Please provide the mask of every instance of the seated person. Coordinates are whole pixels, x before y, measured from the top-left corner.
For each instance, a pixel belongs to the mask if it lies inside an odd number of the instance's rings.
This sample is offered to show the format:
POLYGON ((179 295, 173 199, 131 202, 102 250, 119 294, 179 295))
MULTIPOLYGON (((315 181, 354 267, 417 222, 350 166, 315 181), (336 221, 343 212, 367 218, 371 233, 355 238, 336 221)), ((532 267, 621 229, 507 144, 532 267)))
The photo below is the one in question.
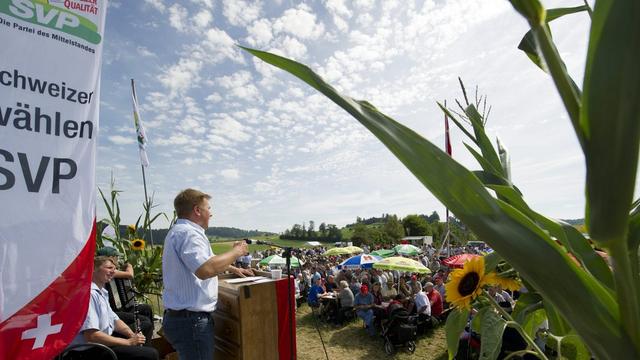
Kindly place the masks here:
POLYGON ((374 336, 376 332, 373 324, 374 318, 374 314, 372 309, 373 305, 373 296, 369 293, 367 285, 362 285, 359 293, 355 297, 354 305, 355 307, 357 316, 363 319, 367 328, 369 335, 374 336))
POLYGON ((434 288, 434 284, 431 282, 427 282, 425 288, 430 303, 431 311, 431 315, 437 318, 440 318, 443 312, 443 300, 441 294, 434 288))
POLYGON ((307 299, 308 305, 311 307, 319 307, 319 299, 318 301, 319 296, 325 292, 321 285, 321 280, 322 279, 318 278, 314 281, 314 284, 309 291, 307 299))
POLYGON ((390 300, 394 299, 398 293, 392 277, 391 277, 387 280, 387 284, 386 288, 383 288, 382 291, 383 299, 390 300))
MULTIPOLYGON (((137 310, 138 328, 144 335, 148 344, 152 337, 154 328, 153 319, 153 312, 151 307, 147 304, 137 304, 134 309, 133 302, 129 304, 124 304, 118 309, 114 299, 115 283, 112 287, 108 282, 105 286, 109 294, 109 303, 120 319, 134 331, 136 326, 135 321, 134 311, 137 310)), ((133 282, 134 272, 132 265, 129 263, 124 263, 121 268, 125 270, 116 270, 113 279, 125 279, 133 282)), ((114 264, 118 265, 119 252, 114 247, 103 247, 96 252, 97 256, 107 256, 113 259, 114 264)))
POLYGON ((329 275, 327 279, 327 283, 325 284, 327 293, 328 292, 333 292, 334 290, 338 290, 338 285, 335 281, 335 279, 333 275, 329 275))
POLYGON ((422 291, 422 285, 418 282, 414 282, 413 285, 414 293, 415 291, 414 301, 416 309, 416 314, 424 316, 431 316, 431 311, 430 302, 427 296, 427 294, 422 291))
POLYGON ((340 304, 340 308, 338 312, 338 316, 336 322, 341 324, 346 316, 349 312, 353 311, 354 301, 354 296, 351 290, 347 281, 343 279, 340 283, 340 287, 341 289, 338 295, 338 297, 340 304))
MULTIPOLYGON (((97 256, 94 260, 94 268, 91 287, 89 306, 87 316, 78 333, 71 344, 81 344, 89 342, 102 344, 110 347, 120 360, 135 359, 142 359, 159 360, 159 354, 155 348, 144 346, 137 346, 145 343, 145 336, 140 333, 135 333, 109 308, 108 295, 104 288, 105 284, 109 282, 114 275, 116 267, 112 258, 101 256, 97 256)), ((79 352, 71 352, 73 358, 80 357, 94 360, 95 355, 90 354, 92 349, 79 352)))

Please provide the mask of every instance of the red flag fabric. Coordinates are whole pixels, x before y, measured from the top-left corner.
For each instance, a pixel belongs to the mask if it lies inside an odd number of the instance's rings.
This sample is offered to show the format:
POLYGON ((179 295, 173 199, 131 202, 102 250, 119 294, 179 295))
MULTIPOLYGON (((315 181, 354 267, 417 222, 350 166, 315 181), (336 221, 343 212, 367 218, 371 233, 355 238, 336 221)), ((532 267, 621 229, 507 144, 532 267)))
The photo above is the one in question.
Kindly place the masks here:
POLYGON ((291 275, 289 278, 290 284, 290 288, 285 279, 276 281, 276 292, 278 312, 278 341, 279 359, 284 360, 297 359, 296 338, 295 300, 295 283, 294 279, 291 275), (290 316, 293 317, 290 322, 290 316))

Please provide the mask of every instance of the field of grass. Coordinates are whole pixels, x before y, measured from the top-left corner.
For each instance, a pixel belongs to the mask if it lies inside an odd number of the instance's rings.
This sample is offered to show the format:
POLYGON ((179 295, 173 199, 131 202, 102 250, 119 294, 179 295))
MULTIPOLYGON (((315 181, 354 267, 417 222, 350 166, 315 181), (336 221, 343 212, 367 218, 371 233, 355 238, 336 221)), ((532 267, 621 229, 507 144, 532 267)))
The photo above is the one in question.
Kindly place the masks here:
MULTIPOLYGON (((395 359, 401 360, 408 359, 435 360, 447 360, 445 326, 440 326, 429 334, 420 337, 416 343, 416 350, 414 354, 409 353, 401 347, 393 356, 386 355, 383 347, 384 343, 382 338, 378 336, 372 338, 366 332, 360 319, 356 319, 345 326, 339 327, 329 324, 318 322, 329 360, 341 360, 345 359, 352 360, 395 359)), ((297 348, 298 358, 302 360, 326 360, 320 338, 316 329, 313 315, 308 305, 302 305, 297 312, 297 348)))

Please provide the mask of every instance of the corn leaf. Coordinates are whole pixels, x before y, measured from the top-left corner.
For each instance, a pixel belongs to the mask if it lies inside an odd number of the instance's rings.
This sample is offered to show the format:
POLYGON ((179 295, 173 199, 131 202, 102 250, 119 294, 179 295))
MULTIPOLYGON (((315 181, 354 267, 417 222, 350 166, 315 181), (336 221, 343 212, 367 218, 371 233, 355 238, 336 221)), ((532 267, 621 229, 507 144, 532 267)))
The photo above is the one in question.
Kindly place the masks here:
POLYGON ((253 55, 300 78, 326 96, 354 117, 371 132, 444 204, 481 238, 486 241, 551 302, 562 311, 573 327, 577 329, 592 347, 595 355, 604 358, 636 353, 627 336, 621 332, 617 303, 608 291, 598 282, 587 276, 545 232, 525 216, 509 205, 492 197, 476 177, 439 148, 408 128, 390 118, 365 101, 358 101, 340 94, 306 66, 280 56, 252 49, 243 48, 253 55), (590 299, 590 301, 575 301, 575 299, 590 299))
POLYGON ((628 212, 632 203, 638 159, 640 132, 640 62, 640 12, 637 1, 599 1, 594 10, 584 82, 584 106, 580 114, 580 124, 587 136, 587 181, 586 188, 588 204, 586 219, 590 234, 595 240, 603 244, 624 239, 628 223, 628 212))
MULTIPOLYGON (((538 47, 535 41, 535 36, 531 30, 526 33, 517 48, 521 50, 532 60, 533 63, 546 72, 547 70, 538 51, 538 47)), ((584 5, 582 6, 567 8, 556 8, 547 10, 546 22, 546 26, 550 34, 552 34, 548 26, 549 22, 565 15, 571 14, 584 11, 587 11, 588 7, 584 5)), ((572 84, 579 93, 578 87, 573 80, 571 80, 572 84)))

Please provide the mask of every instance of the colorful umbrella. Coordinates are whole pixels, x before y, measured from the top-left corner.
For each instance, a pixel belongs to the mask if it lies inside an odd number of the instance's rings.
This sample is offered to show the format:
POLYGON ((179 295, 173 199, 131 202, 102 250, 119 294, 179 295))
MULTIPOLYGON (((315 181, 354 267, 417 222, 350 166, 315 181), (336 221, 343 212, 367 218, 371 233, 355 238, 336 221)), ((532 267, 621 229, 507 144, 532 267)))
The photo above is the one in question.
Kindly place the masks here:
POLYGON ((431 270, 415 260, 397 256, 395 257, 390 257, 382 260, 374 264, 373 268, 385 270, 394 270, 410 272, 419 273, 431 273, 431 270))
POLYGON ((335 247, 337 248, 332 248, 326 251, 323 255, 327 256, 346 255, 353 253, 348 250, 348 249, 340 247, 335 247))
POLYGON ((356 246, 348 246, 344 247, 344 249, 349 251, 349 254, 355 254, 362 253, 365 251, 361 248, 356 246))
POLYGON ((409 256, 414 256, 419 254, 422 252, 421 249, 413 245, 408 244, 404 244, 402 245, 398 245, 394 247, 395 252, 400 255, 409 256))
POLYGON ((378 256, 366 254, 354 256, 344 261, 338 265, 338 269, 368 269, 372 268, 373 264, 383 259, 378 256))
POLYGON ((385 258, 393 256, 396 254, 395 250, 391 249, 382 249, 378 250, 371 252, 371 255, 379 256, 385 258))
POLYGON ((464 264, 465 263, 470 260, 476 257, 480 256, 481 255, 471 254, 459 254, 461 255, 456 255, 443 260, 442 261, 443 264, 453 268, 463 268, 464 264))
MULTIPOLYGON (((286 266, 286 259, 278 255, 272 255, 262 259, 259 263, 259 265, 266 266, 286 266)), ((302 263, 299 259, 292 255, 291 260, 291 267, 300 267, 301 263, 302 263)))

